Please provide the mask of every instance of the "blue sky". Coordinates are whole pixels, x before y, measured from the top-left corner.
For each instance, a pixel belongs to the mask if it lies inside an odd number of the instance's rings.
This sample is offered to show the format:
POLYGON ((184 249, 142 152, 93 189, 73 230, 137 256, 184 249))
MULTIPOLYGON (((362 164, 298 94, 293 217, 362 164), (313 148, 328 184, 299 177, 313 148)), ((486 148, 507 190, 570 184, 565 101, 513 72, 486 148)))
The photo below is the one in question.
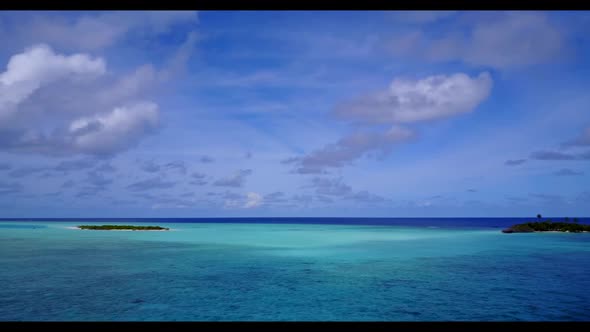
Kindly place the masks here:
POLYGON ((292 11, 233 11, 178 12, 0 12, 0 216, 5 217, 227 217, 246 216, 487 217, 510 216, 590 216, 590 93, 589 39, 590 17, 587 12, 570 12, 292 11))

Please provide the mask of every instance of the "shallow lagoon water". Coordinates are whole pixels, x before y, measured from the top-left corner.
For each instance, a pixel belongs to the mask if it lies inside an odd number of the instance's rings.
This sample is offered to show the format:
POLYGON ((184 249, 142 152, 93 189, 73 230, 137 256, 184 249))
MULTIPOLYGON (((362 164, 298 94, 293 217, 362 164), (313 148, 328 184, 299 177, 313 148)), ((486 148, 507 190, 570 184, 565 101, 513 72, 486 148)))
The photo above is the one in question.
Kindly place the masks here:
POLYGON ((0 320, 55 321, 71 320, 80 321, 270 321, 507 321, 590 320, 590 234, 541 233, 531 234, 502 234, 499 229, 470 227, 466 228, 298 224, 166 223, 169 232, 72 230, 72 222, 15 222, 0 222, 0 283, 11 286, 0 288, 0 320))

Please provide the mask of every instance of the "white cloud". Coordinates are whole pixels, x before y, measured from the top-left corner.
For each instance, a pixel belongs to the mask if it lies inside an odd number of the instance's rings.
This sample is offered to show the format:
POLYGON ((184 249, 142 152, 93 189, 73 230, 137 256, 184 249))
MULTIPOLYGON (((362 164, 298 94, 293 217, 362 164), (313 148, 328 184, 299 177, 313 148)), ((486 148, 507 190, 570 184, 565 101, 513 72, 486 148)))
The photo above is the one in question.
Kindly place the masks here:
POLYGON ((10 35, 10 46, 27 43, 28 47, 9 58, 4 72, 0 72, 0 150, 55 155, 90 154, 112 154, 135 145, 143 135, 153 131, 158 125, 159 112, 158 105, 152 100, 165 93, 165 88, 173 89, 173 84, 162 85, 173 81, 186 70, 185 66, 191 55, 198 38, 197 32, 191 31, 182 45, 158 68, 148 63, 126 73, 118 73, 108 69, 105 59, 79 50, 95 50, 109 46, 129 36, 135 41, 147 41, 150 37, 167 32, 177 24, 196 23, 197 13, 186 11, 168 12, 113 12, 83 15, 65 18, 58 13, 40 16, 23 14, 19 19, 21 24, 14 24, 5 16, 1 17, 4 29, 0 33, 10 35))
POLYGON ((70 124, 69 133, 73 135, 73 148, 81 152, 92 154, 108 154, 115 150, 121 150, 136 143, 138 139, 146 133, 158 127, 159 115, 158 107, 155 103, 145 102, 126 107, 119 107, 106 114, 99 114, 91 117, 81 118, 74 121, 70 124))
POLYGON ((335 111, 336 115, 369 123, 408 123, 432 120, 449 117, 455 115, 472 111, 489 96, 493 83, 489 73, 483 72, 472 78, 463 73, 457 73, 449 76, 443 75, 432 76, 417 80, 407 79, 395 79, 387 90, 365 96, 339 106, 335 111))
POLYGON ((296 172, 302 174, 325 174, 328 167, 338 168, 346 165, 370 152, 375 151, 388 154, 394 145, 413 139, 415 135, 413 130, 398 125, 442 119, 473 111, 478 106, 490 95, 493 83, 490 73, 483 72, 475 77, 471 77, 463 73, 430 76, 422 79, 395 79, 386 90, 363 96, 352 101, 337 106, 334 112, 337 116, 365 124, 378 125, 387 124, 393 126, 386 133, 374 132, 358 132, 344 137, 337 142, 314 151, 303 157, 290 158, 282 163, 296 165, 296 172))
POLYGON ((88 75, 96 77, 104 74, 106 70, 105 61, 101 58, 94 58, 86 54, 75 54, 67 56, 56 54, 48 45, 40 44, 29 48, 22 52, 11 57, 4 72, 0 76, 0 122, 15 112, 18 106, 36 91, 44 86, 63 79, 88 75))
POLYGON ((262 196, 260 194, 253 192, 248 192, 246 196, 247 196, 247 198, 246 202, 243 207, 246 208, 254 208, 259 206, 262 204, 263 200, 262 196))
POLYGON ((81 154, 110 155, 136 145, 143 136, 153 132, 159 125, 159 106, 151 99, 162 93, 162 83, 169 82, 182 71, 196 41, 195 33, 190 33, 185 41, 159 71, 149 63, 122 75, 109 71, 105 59, 85 53, 59 54, 46 44, 35 45, 10 58, 4 72, 0 73, 0 149, 17 152, 40 153, 48 155, 66 155, 81 154))

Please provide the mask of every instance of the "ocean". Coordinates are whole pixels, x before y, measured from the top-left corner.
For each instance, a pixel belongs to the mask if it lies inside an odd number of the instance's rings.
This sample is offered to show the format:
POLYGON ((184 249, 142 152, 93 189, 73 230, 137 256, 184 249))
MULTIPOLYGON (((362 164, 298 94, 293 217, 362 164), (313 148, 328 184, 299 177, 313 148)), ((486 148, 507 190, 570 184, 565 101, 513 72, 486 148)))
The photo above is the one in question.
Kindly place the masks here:
POLYGON ((561 233, 503 234, 501 228, 532 218, 211 218, 207 219, 58 219, 28 220, 4 219, 0 221, 0 315, 0 321, 590 321, 590 233, 573 234, 561 233), (157 225, 172 228, 166 232, 136 231, 97 231, 70 229, 80 224, 114 224, 157 225))

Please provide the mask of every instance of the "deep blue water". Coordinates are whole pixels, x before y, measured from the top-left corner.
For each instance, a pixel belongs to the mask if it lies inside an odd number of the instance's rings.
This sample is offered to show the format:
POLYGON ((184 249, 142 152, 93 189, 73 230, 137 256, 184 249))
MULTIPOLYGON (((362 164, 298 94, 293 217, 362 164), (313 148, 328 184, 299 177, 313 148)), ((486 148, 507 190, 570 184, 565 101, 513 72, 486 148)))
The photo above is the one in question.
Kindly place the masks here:
POLYGON ((152 320, 161 321, 466 321, 590 321, 590 233, 576 234, 557 233, 503 234, 499 229, 528 219, 479 218, 363 219, 311 219, 281 218, 278 222, 268 219, 196 219, 183 219, 100 220, 96 224, 115 223, 165 224, 172 229, 167 232, 81 231, 70 227, 92 222, 88 220, 41 220, 31 221, 5 220, 0 223, 0 284, 10 286, 0 287, 0 320, 61 321, 65 320, 134 321, 152 320))

